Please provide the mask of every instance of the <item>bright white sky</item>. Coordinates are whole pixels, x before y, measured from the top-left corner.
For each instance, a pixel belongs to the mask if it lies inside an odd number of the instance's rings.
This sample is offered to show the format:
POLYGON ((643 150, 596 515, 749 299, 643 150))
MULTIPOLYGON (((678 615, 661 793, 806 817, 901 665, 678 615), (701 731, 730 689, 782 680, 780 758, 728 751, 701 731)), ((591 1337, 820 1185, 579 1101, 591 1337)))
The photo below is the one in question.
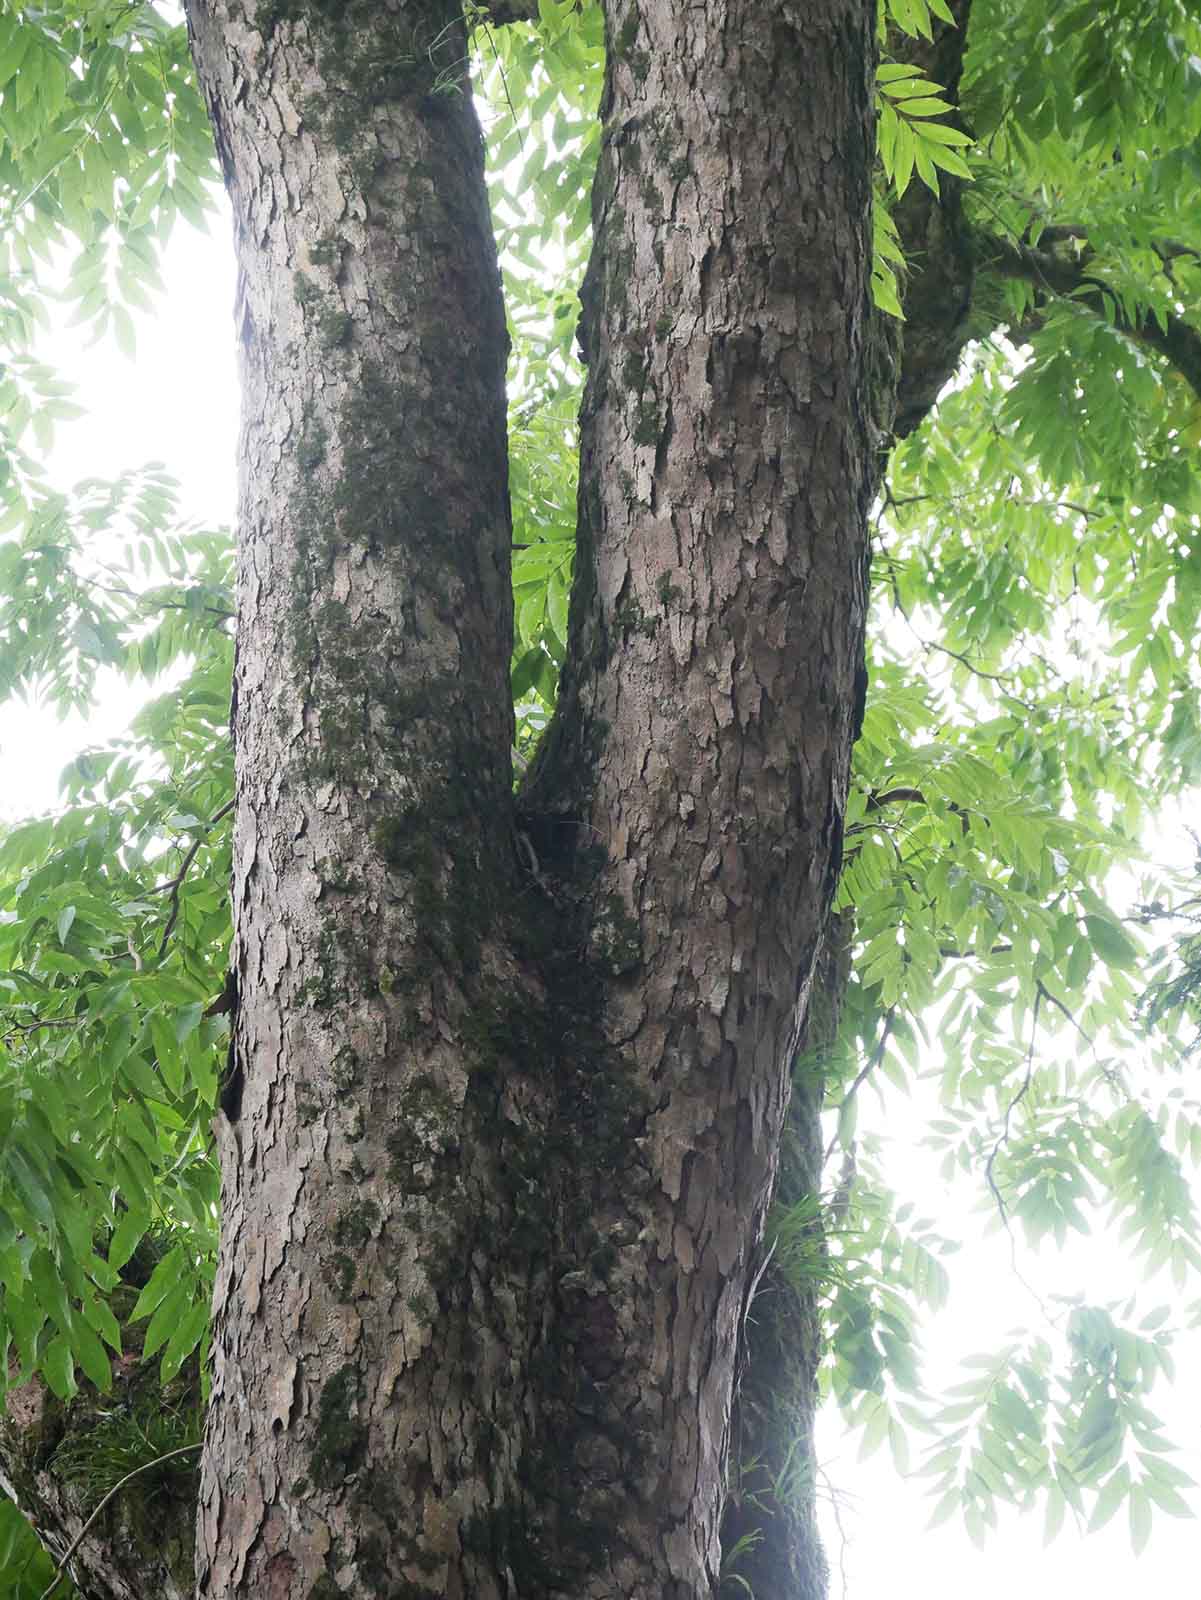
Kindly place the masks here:
MULTIPOLYGON (((216 222, 211 237, 182 232, 167 257, 168 294, 155 321, 141 324, 136 364, 105 347, 86 351, 75 330, 63 330, 44 350, 45 357, 78 382, 90 416, 64 430, 55 469, 63 484, 160 459, 182 484, 185 515, 203 523, 229 522, 233 515, 238 402, 234 358, 232 254, 225 225, 216 222)), ((1201 1594, 1201 1525, 1158 1517, 1149 1550, 1137 1562, 1130 1551, 1123 1515, 1091 1538, 1066 1529, 1048 1550, 1042 1549, 1040 1520, 1009 1519, 981 1554, 954 1522, 925 1533, 931 1507, 918 1480, 898 1478, 886 1449, 864 1464, 832 1414, 821 1427, 820 1452, 825 1476, 840 1500, 845 1547, 831 1516, 825 1517, 835 1600, 840 1596, 840 1562, 853 1600, 920 1592, 926 1600, 1014 1600, 1081 1594, 1092 1600, 1127 1600, 1142 1593, 1175 1598, 1201 1594)), ((927 1336, 930 1387, 959 1381, 958 1358, 1000 1346, 1010 1326, 1035 1323, 1039 1312, 1010 1270, 1004 1242, 992 1237, 949 1261, 954 1286, 951 1304, 927 1336)), ((118 681, 91 726, 61 725, 50 714, 17 706, 0 708, 0 818, 29 814, 54 804, 57 774, 79 747, 121 732, 137 702, 118 681)), ((932 1105, 898 1104, 893 1093, 886 1122, 896 1150, 892 1173, 922 1214, 942 1220, 947 1234, 975 1231, 967 1211, 975 1196, 950 1194, 917 1146, 923 1116, 935 1115, 932 1105)), ((1104 1239, 1074 1247, 1067 1257, 1045 1256, 1022 1267, 1044 1294, 1082 1292, 1095 1303, 1122 1298, 1136 1280, 1104 1239)), ((1176 1437, 1189 1447, 1178 1462, 1201 1480, 1201 1406, 1195 1374, 1201 1370, 1201 1335, 1176 1349, 1183 1381, 1174 1397, 1157 1394, 1158 1409, 1171 1419, 1176 1437)), ((1147 1286, 1146 1309, 1171 1298, 1168 1285, 1147 1286)))

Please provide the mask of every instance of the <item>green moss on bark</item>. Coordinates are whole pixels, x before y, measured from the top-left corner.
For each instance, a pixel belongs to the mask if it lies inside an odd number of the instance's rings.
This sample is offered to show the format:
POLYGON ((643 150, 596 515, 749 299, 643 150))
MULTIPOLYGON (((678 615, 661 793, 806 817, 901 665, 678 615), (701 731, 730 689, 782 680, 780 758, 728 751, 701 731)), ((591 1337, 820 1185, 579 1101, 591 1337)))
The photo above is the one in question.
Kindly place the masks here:
POLYGON ((358 1419, 355 1413, 359 1400, 359 1377, 354 1367, 346 1365, 327 1381, 319 1398, 317 1438, 310 1457, 310 1478, 317 1487, 328 1489, 339 1485, 363 1463, 367 1450, 367 1429, 358 1419))

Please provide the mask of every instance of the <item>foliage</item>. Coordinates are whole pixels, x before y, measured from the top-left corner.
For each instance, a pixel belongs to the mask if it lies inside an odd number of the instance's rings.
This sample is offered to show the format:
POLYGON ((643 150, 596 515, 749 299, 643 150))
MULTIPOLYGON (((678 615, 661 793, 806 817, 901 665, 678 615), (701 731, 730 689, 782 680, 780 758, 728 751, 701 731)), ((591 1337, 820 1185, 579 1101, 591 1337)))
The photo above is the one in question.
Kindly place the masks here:
MULTIPOLYGON (((895 215, 914 173, 935 194, 961 183, 968 222, 1010 251, 973 308, 980 338, 934 415, 895 450, 877 520, 870 695, 848 809, 841 903, 854 909, 858 953, 840 1040, 826 1061, 831 1145, 848 1159, 820 1261, 803 1247, 813 1213, 774 1220, 792 1271, 822 1277, 831 1345, 822 1383, 863 1435, 932 1479, 938 1520, 959 1510, 981 1537, 1003 1502, 1040 1506, 1053 1533, 1069 1509, 1096 1527, 1123 1506, 1140 1545, 1153 1510, 1179 1513, 1184 1482, 1149 1404, 1155 1380, 1170 1369, 1171 1326, 1139 1306, 1055 1306, 1002 1350, 971 1358, 963 1383, 932 1396, 919 1372, 919 1321, 946 1300, 952 1242, 890 1195, 871 1096, 938 1095, 928 1137, 948 1176, 971 1175, 996 1224, 1033 1243, 1112 1224, 1144 1267, 1189 1282, 1201 1261, 1189 1172, 1201 1159, 1201 1108, 1181 1072, 1180 1006, 1196 1002, 1196 934, 1156 969, 1144 935, 1196 892, 1147 860, 1142 843, 1157 805, 1201 776, 1197 667, 1201 604, 1201 397, 1175 355, 1201 304, 1200 29, 1180 0, 1058 10, 1025 0, 977 8, 956 111, 899 50, 951 17, 942 1, 887 0, 885 37, 899 57, 881 72, 881 203, 876 210, 876 302, 899 314, 905 277, 895 215)), ((169 483, 155 467, 59 489, 41 459, 73 408, 65 386, 36 357, 47 308, 34 276, 57 272, 79 325, 133 347, 133 316, 156 286, 158 249, 179 214, 196 221, 209 203, 212 153, 182 34, 145 3, 67 3, 0 10, 0 354, 0 690, 86 711, 114 672, 158 687, 125 739, 85 753, 65 772, 61 808, 0 836, 0 1339, 11 1384, 38 1372, 62 1399, 83 1383, 103 1392, 133 1323, 166 1382, 204 1341, 218 1193, 210 1143, 227 1019, 217 1009, 228 938, 230 557, 225 533, 180 527, 169 483), (133 1297, 125 1268, 152 1230, 168 1245, 133 1297)), ((541 0, 534 24, 500 27, 471 12, 514 351, 510 382, 518 744, 528 754, 550 715, 564 651, 575 520, 576 290, 587 253, 604 47, 597 4, 541 0)), ((0 1541, 18 1536, 0 1507, 0 1541)))
MULTIPOLYGON (((217 1097, 217 1042, 228 1022, 205 1012, 221 988, 228 940, 228 806, 232 761, 226 734, 231 649, 221 623, 228 618, 227 541, 212 534, 154 532, 148 519, 135 516, 122 563, 95 560, 92 526, 61 496, 52 556, 58 574, 52 607, 40 582, 48 558, 40 519, 30 519, 34 543, 13 541, 6 639, 31 646, 5 649, 15 682, 66 706, 93 692, 99 659, 132 675, 171 674, 177 685, 144 707, 125 741, 81 755, 63 776, 63 806, 56 815, 10 828, 0 842, 0 986, 6 993, 0 1078, 5 1182, 0 1190, 0 1280, 4 1282, 3 1319, 25 1372, 37 1365, 61 1399, 74 1393, 77 1366, 102 1390, 109 1385, 109 1354, 121 1350, 121 1332, 109 1305, 124 1267, 152 1223, 168 1222, 179 1237, 132 1313, 151 1316, 148 1348, 163 1346, 163 1379, 170 1379, 205 1334, 217 1194, 208 1127, 217 1097)), ((127 507, 126 483, 105 488, 105 509, 127 507)), ((96 484, 74 498, 96 504, 96 484)))
POLYGON ((175 1497, 187 1503, 195 1494, 197 1456, 189 1450, 200 1443, 201 1419, 195 1407, 174 1408, 153 1395, 132 1406, 102 1416, 92 1428, 68 1436, 53 1454, 52 1465, 57 1477, 81 1491, 81 1508, 90 1515, 133 1474, 139 1474, 138 1489, 122 1503, 121 1512, 128 1517, 131 1506, 135 1508, 137 1525, 143 1539, 153 1534, 155 1514, 162 1500, 175 1497))
MULTIPOLYGON (((0 1496, 0 1600, 40 1600, 54 1575, 54 1563, 42 1546, 25 1518, 11 1501, 0 1496)), ((76 1592, 71 1584, 65 1583, 55 1592, 59 1600, 72 1600, 76 1592)))

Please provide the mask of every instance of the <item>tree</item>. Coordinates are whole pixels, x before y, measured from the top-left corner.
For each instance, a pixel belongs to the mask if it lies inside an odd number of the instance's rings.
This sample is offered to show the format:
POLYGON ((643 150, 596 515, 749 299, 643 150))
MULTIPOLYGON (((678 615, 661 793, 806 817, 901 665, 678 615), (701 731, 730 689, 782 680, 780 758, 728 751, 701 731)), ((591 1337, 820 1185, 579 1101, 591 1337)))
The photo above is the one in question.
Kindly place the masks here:
MULTIPOLYGON (((894 1211, 864 1148, 822 1237, 822 1086, 850 1151, 862 1083, 901 1065, 940 980, 987 1050, 948 1064, 948 1157, 980 1169, 1006 1219, 1058 1232, 1074 1222, 1085 1169, 1156 1253, 1196 1265, 1190 1203, 1144 1102, 1092 1059, 1074 1077, 1034 1054, 1051 1021, 1119 1029, 1136 947, 1104 899, 1104 870, 1154 766, 1171 782, 1195 771, 1192 569, 1198 500, 1187 453, 1198 245, 1163 214, 1189 196, 1186 17, 1055 20, 1072 95, 1024 64, 1049 25, 1036 8, 893 7, 880 125, 894 221, 877 209, 876 301, 905 293, 905 332, 866 315, 872 9, 832 3, 797 27, 764 8, 606 7, 609 45, 581 343, 587 358, 574 586, 566 631, 572 294, 515 276, 514 530, 506 493, 503 317, 457 5, 189 7, 240 244, 246 413, 236 686, 235 981, 220 1002, 230 767, 219 740, 229 592, 219 540, 154 540, 164 583, 116 594, 74 560, 78 529, 131 513, 148 544, 164 507, 152 478, 55 497, 18 458, 13 502, 28 531, 9 563, 11 678, 86 699, 96 658, 154 669, 191 654, 187 693, 141 719, 167 776, 95 756, 74 771, 67 814, 8 834, 14 1112, 5 1157, 4 1315, 18 1361, 3 1454, 16 1496, 50 1532, 73 1521, 158 1399, 123 1386, 123 1415, 65 1414, 78 1364, 101 1391, 128 1320, 181 1398, 139 1461, 189 1441, 188 1376, 205 1333, 215 1042, 232 1021, 232 1070, 219 1091, 225 1202, 199 1556, 202 1593, 706 1593, 719 1576, 758 1593, 820 1594, 810 1442, 819 1295, 832 1336, 828 1383, 870 1432, 894 1434, 912 1382, 911 1298, 939 1292, 937 1260, 894 1211), (899 435, 879 524, 881 592, 975 688, 949 714, 943 685, 879 634, 857 779, 844 804, 848 750, 860 709, 865 531, 896 386, 899 435), (1068 578, 1135 653, 1124 692, 1088 700, 1058 663, 1016 649, 1045 626, 1068 578), (759 1244, 788 1083, 846 833, 843 896, 793 1092, 771 1243, 759 1244), (1035 351, 1016 383, 1003 347, 984 352, 928 425, 915 431, 972 340, 1004 324, 1035 351), (968 189, 946 87, 988 149, 968 189), (509 655, 524 747, 557 705, 514 794, 509 655), (155 857, 173 834, 178 866, 153 886, 155 857), (1135 547, 1126 517, 1154 552, 1117 582, 1135 547), (1037 199, 1072 177, 1071 213, 1037 199), (1143 135, 1156 96, 1180 114, 1143 135), (970 503, 972 538, 944 517, 970 503), (512 650, 509 545, 519 602, 512 650)), ((179 38, 146 8, 95 6, 7 21, 38 152, 8 127, 18 248, 82 239, 72 285, 83 315, 122 320, 174 207, 195 208, 208 148, 179 38)), ((983 1389, 968 1434, 926 1414, 943 1501, 983 1523, 999 1494, 1170 1511, 1174 1480, 1125 1464, 1162 1343, 1089 1314, 1078 1319, 1070 1390, 1053 1398, 1049 1354, 1023 1349, 1021 1386, 983 1389)), ((518 261, 541 225, 571 253, 595 135, 580 117, 600 65, 599 11, 555 3, 524 33, 473 13, 518 106, 494 153, 559 202, 547 225, 498 213, 505 255, 518 261), (553 139, 522 152, 521 121, 555 108, 553 139)), ((95 1592, 184 1592, 185 1536, 149 1553, 124 1521, 83 1556, 95 1592)), ((39 417, 61 403, 46 375, 27 369, 39 417)), ((17 279, 10 327, 32 313, 17 279)))
POLYGON ((246 402, 235 734, 240 776, 233 852, 238 1004, 223 1150, 223 1246, 215 1299, 213 1394, 200 1495, 199 1592, 563 1594, 708 1594, 715 1583, 730 1391, 804 998, 836 874, 861 645, 870 461, 867 374, 870 8, 838 4, 799 25, 746 5, 706 15, 612 7, 604 121, 627 136, 601 152, 582 338, 588 355, 573 605, 557 715, 514 802, 503 313, 458 5, 264 7, 243 21, 223 5, 192 7, 189 20, 240 241, 246 402), (282 119, 272 138, 244 83, 266 70, 282 119))

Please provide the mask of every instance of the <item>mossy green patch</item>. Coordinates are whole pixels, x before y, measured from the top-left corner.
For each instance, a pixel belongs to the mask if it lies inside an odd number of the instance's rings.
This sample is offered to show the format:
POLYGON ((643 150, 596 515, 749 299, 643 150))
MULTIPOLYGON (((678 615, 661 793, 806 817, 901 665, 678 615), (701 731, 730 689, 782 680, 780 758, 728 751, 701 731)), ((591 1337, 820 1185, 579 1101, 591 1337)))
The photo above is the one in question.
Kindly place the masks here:
POLYGON ((328 350, 335 350, 349 344, 353 325, 349 312, 332 305, 322 313, 318 321, 318 337, 322 345, 328 350))
POLYGON ((344 1252, 337 1252, 330 1258, 330 1281, 336 1297, 341 1302, 345 1303, 351 1299, 357 1275, 357 1267, 353 1258, 344 1252))
POLYGON ((641 446, 654 446, 658 444, 661 432, 661 423, 657 402, 651 399, 640 402, 633 432, 634 442, 641 446))
POLYGON ((296 449, 296 458, 298 466, 303 473, 312 473, 325 461, 328 445, 328 430, 320 420, 315 420, 310 414, 302 417, 300 433, 296 449))
POLYGON ((622 366, 622 381, 626 388, 641 395, 647 381, 647 362, 645 354, 639 348, 627 351, 622 366))
POLYGON ((427 1194, 454 1179, 452 1160, 459 1139, 459 1111, 455 1103, 428 1074, 421 1074, 397 1096, 397 1125, 387 1138, 386 1147, 389 1158, 388 1176, 405 1195, 427 1194))
POLYGON ((632 636, 653 637, 657 629, 657 620, 647 615, 637 601, 631 598, 627 598, 619 604, 614 614, 614 623, 623 638, 627 639, 632 636))
POLYGON ((381 1215, 378 1203, 366 1197, 343 1209, 336 1219, 332 1233, 334 1243, 340 1247, 349 1248, 362 1248, 372 1237, 381 1215))
POLYGON ((317 1487, 331 1489, 340 1486, 348 1476, 359 1468, 366 1456, 367 1429, 354 1413, 360 1398, 359 1376, 355 1368, 348 1365, 342 1367, 323 1387, 318 1404, 317 1437, 310 1456, 310 1478, 317 1487))
POLYGON ((616 58, 624 57, 632 47, 637 36, 640 20, 637 4, 631 4, 613 41, 613 52, 616 58))
POLYGON ((620 896, 614 892, 603 896, 603 902, 594 915, 591 932, 591 944, 596 958, 606 972, 614 976, 624 976, 637 968, 642 958, 641 933, 637 922, 630 914, 620 896))

